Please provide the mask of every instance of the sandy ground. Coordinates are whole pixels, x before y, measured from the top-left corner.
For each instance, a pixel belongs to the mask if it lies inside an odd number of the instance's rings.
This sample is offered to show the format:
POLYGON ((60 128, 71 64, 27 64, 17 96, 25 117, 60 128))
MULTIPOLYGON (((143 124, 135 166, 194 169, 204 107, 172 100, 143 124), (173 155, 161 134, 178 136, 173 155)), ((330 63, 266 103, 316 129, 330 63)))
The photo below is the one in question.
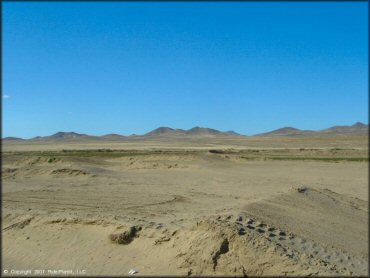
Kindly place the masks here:
MULTIPOLYGON (((32 152, 24 152, 24 147, 7 147, 3 149, 2 188, 2 271, 8 270, 7 275, 17 274, 126 275, 132 269, 138 270, 137 275, 315 275, 368 275, 368 172, 367 149, 355 144, 350 147, 294 150, 282 148, 274 150, 258 149, 240 150, 240 146, 221 151, 210 151, 204 146, 192 150, 184 148, 164 150, 160 145, 156 151, 138 147, 138 151, 88 151, 80 152, 56 151, 32 152)), ((64 146, 54 147, 50 150, 69 149, 64 146)))

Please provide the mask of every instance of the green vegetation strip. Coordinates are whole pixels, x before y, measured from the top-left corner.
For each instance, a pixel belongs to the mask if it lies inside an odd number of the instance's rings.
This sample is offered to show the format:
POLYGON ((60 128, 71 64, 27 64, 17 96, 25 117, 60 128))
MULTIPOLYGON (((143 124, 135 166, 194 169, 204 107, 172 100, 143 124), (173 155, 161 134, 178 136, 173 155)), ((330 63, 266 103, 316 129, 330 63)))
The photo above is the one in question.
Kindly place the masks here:
POLYGON ((51 151, 38 151, 16 152, 8 153, 6 154, 25 156, 51 157, 50 164, 57 157, 121 157, 130 156, 145 155, 178 154, 187 154, 194 153, 194 151, 175 151, 149 150, 123 150, 101 149, 97 149, 93 150, 73 150, 51 151))
POLYGON ((308 160, 323 161, 330 162, 349 161, 354 161, 358 162, 369 161, 369 158, 367 157, 301 157, 295 156, 297 157, 285 156, 273 156, 271 157, 265 157, 265 159, 272 160, 308 160))

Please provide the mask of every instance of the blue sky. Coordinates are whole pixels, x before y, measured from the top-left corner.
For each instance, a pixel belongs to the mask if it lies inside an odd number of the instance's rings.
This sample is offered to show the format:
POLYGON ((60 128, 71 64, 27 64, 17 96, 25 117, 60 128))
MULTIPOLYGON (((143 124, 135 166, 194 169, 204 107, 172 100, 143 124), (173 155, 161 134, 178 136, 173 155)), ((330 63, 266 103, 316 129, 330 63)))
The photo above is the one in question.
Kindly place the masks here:
POLYGON ((320 129, 339 124, 352 124, 358 121, 368 123, 368 2, 264 2, 260 3, 248 2, 152 2, 78 2, 3 2, 3 59, 2 136, 30 137, 49 135, 58 131, 72 131, 96 135, 111 133, 130 134, 142 134, 160 126, 188 129, 197 126, 236 131, 248 135, 288 126, 304 129, 320 129))

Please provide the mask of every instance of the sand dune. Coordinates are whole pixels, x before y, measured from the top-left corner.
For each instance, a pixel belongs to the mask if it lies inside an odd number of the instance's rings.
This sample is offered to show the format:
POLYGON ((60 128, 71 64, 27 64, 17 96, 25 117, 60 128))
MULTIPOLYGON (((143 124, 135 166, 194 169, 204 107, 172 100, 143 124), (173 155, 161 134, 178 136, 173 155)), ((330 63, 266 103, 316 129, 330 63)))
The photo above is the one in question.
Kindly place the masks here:
POLYGON ((210 149, 164 149, 159 146, 154 149, 111 150, 107 149, 63 151, 4 152, 2 173, 3 185, 3 269, 37 269, 73 271, 64 275, 126 275, 132 269, 138 270, 137 275, 318 275, 367 275, 368 245, 367 150, 358 148, 288 149, 256 149, 222 148, 218 145, 210 149))

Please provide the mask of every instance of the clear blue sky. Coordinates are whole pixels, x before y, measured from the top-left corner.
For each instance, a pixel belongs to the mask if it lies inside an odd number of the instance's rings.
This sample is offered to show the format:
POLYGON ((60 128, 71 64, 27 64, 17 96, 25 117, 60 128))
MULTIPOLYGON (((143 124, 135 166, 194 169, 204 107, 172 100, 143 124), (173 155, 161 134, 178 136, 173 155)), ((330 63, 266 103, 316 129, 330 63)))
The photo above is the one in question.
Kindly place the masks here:
POLYGON ((111 133, 130 134, 141 134, 160 126, 188 129, 197 126, 236 131, 248 135, 288 126, 304 129, 320 129, 339 124, 352 124, 358 121, 368 123, 368 2, 264 2, 260 3, 246 2, 172 2, 142 3, 120 2, 32 2, 4 2, 3 7, 3 90, 2 94, 3 136, 31 137, 49 135, 58 131, 72 131, 96 135, 111 133))

